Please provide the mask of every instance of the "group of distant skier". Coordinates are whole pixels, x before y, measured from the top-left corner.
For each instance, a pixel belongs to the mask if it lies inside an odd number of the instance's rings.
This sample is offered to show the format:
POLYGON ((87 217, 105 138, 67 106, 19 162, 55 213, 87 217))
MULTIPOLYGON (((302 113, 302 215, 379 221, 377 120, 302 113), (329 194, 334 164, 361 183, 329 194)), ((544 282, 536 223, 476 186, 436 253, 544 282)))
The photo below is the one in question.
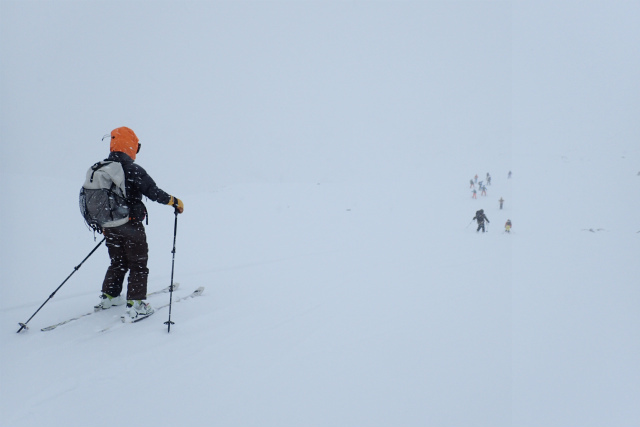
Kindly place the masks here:
POLYGON ((491 184, 491 177, 489 173, 487 173, 486 180, 487 183, 485 186, 484 181, 478 181, 478 175, 476 174, 474 178, 470 180, 470 187, 472 190, 472 198, 477 199, 477 195, 476 184, 478 185, 478 190, 480 190, 481 196, 485 196, 487 195, 487 191, 486 185, 492 185, 491 184))
MULTIPOLYGON (((478 175, 476 174, 470 181, 470 187, 472 190, 472 198, 477 200, 477 195, 476 184, 477 184, 482 196, 486 196, 487 189, 483 181, 478 181, 478 175)), ((485 222, 490 224, 490 222, 483 209, 479 209, 471 220, 476 221, 478 226, 476 232, 485 232, 485 222)), ((508 219, 505 224, 505 233, 511 233, 512 224, 510 219, 508 219)), ((486 185, 491 185, 491 176, 487 171, 486 178, 486 185)), ((500 210, 503 210, 504 200, 502 197, 498 200, 500 210)), ((513 173, 509 170, 507 178, 510 179, 513 173)))

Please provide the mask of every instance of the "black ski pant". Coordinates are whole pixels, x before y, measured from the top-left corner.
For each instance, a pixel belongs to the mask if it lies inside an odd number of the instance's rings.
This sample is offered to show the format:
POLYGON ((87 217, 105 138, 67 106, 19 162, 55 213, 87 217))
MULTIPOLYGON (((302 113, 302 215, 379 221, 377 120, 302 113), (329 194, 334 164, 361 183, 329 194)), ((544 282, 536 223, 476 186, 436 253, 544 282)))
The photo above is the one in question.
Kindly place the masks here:
POLYGON ((146 300, 148 275, 149 271, 147 267, 148 255, 148 247, 145 230, 142 222, 130 222, 123 225, 111 228, 105 228, 103 232, 111 261, 106 273, 102 288, 102 292, 114 297, 119 296, 123 289, 123 284, 126 273, 129 272, 126 300, 146 300))
POLYGON ((477 232, 478 232, 482 229, 483 234, 485 231, 485 227, 484 222, 481 222, 479 223, 478 224, 477 232))

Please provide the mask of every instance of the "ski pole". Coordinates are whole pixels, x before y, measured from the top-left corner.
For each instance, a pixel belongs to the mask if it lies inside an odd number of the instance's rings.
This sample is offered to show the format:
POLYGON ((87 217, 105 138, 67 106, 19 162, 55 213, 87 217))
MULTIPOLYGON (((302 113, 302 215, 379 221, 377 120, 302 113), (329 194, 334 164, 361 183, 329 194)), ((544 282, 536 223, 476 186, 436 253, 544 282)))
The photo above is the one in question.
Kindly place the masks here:
POLYGON ((473 218, 470 222, 465 228, 465 229, 468 228, 469 225, 471 225, 472 221, 473 223, 473 218))
POLYGON ((82 265, 98 248, 106 239, 105 236, 98 244, 84 259, 78 266, 74 267, 74 271, 61 283, 49 297, 27 321, 23 323, 19 322, 20 328, 16 333, 20 333, 23 329, 28 329, 27 325, 32 318, 37 314, 50 299, 52 299, 57 292, 69 279, 82 265))
POLYGON ((168 333, 170 333, 171 324, 175 322, 171 321, 172 299, 173 287, 174 271, 175 259, 176 247, 177 225, 178 213, 177 202, 174 206, 175 210, 174 230, 174 234, 172 254, 172 261, 171 278, 170 293, 169 314, 168 321, 164 323, 168 326, 168 333))

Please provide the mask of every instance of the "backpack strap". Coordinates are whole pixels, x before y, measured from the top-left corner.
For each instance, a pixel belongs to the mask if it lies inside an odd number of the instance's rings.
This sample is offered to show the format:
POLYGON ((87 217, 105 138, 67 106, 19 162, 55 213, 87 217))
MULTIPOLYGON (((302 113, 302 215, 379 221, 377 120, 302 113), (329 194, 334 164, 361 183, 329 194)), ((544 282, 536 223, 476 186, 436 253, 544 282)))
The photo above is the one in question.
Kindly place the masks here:
POLYGON ((98 162, 91 167, 92 171, 93 171, 90 178, 90 182, 93 182, 95 172, 101 168, 105 166, 111 162, 108 163, 98 162))

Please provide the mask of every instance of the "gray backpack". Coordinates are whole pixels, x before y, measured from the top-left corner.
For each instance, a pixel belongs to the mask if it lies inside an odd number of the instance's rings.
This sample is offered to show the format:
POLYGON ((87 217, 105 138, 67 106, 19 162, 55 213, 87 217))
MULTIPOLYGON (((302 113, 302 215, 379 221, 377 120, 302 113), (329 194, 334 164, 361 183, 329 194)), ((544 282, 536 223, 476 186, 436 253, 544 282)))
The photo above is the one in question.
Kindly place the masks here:
POLYGON ((129 209, 126 200, 125 175, 122 166, 119 162, 105 161, 97 163, 90 167, 86 174, 86 179, 80 191, 79 200, 81 214, 90 228, 101 233, 103 228, 115 227, 125 224, 129 219, 129 209))

